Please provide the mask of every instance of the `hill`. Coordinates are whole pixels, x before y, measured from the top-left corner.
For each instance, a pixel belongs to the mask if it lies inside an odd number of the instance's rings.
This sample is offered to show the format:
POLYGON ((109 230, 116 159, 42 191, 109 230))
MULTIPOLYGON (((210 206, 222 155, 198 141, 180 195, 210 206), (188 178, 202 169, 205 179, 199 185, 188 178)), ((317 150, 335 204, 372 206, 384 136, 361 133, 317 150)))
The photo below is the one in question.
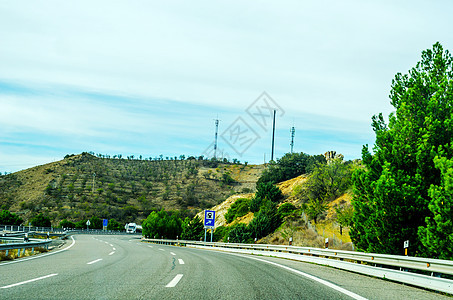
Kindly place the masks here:
MULTIPOLYGON (((338 224, 336 208, 349 206, 351 202, 352 196, 350 190, 328 203, 326 211, 317 223, 308 219, 301 209, 303 202, 294 191, 305 184, 309 176, 308 173, 277 184, 281 191, 284 197, 281 204, 286 203, 290 203, 299 208, 294 215, 285 217, 282 225, 273 233, 259 240, 258 243, 275 244, 288 244, 290 236, 293 241, 293 245, 312 247, 324 247, 325 238, 329 238, 330 248, 349 250, 353 250, 348 227, 340 229, 340 225, 338 224)), ((224 216, 233 203, 240 198, 245 198, 250 199, 254 197, 254 193, 246 193, 231 196, 223 202, 211 208, 216 211, 216 228, 222 226, 234 226, 239 223, 249 224, 254 217, 254 213, 250 212, 228 224, 224 216)), ((197 215, 202 219, 204 218, 203 211, 197 215)))
POLYGON ((18 214, 25 222, 41 212, 49 216, 56 226, 61 219, 76 221, 96 216, 100 218, 114 219, 121 222, 140 222, 153 210, 180 210, 183 215, 193 216, 201 210, 216 205, 235 193, 254 191, 256 182, 264 167, 260 165, 246 165, 223 163, 216 161, 191 158, 186 159, 152 160, 140 160, 129 157, 127 159, 98 157, 85 152, 79 155, 67 155, 63 160, 31 168, 11 174, 0 176, 0 204, 2 209, 7 209, 18 214))

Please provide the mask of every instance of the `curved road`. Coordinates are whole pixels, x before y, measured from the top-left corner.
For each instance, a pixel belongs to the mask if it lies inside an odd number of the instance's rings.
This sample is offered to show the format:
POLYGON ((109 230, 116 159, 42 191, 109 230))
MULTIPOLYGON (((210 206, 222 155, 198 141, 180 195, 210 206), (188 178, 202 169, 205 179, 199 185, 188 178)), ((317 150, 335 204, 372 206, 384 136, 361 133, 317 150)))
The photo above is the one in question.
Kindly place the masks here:
POLYGON ((422 299, 443 299, 442 295, 419 289, 322 266, 286 260, 245 255, 239 255, 213 251, 144 243, 129 236, 92 236, 80 235, 68 240, 64 249, 14 261, 0 263, 0 299, 327 299, 392 299, 399 298, 422 299))

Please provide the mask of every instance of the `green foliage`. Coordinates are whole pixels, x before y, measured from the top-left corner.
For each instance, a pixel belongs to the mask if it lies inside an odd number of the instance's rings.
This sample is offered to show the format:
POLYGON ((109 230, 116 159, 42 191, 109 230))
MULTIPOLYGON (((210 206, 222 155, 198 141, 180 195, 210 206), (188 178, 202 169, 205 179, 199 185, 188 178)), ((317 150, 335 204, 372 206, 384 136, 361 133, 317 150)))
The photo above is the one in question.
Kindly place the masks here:
POLYGON ((350 205, 347 206, 343 208, 336 207, 337 218, 337 222, 343 227, 348 227, 352 225, 353 218, 354 212, 354 208, 350 205))
POLYGON ((82 220, 84 219, 80 220, 76 222, 75 223, 75 228, 79 229, 83 229, 87 228, 86 224, 87 220, 82 220))
POLYGON ((182 228, 181 239, 186 240, 199 240, 204 234, 204 226, 202 220, 197 216, 195 216, 195 217, 191 219, 187 217, 185 219, 183 223, 182 224, 182 228))
POLYGON ((233 178, 232 178, 228 172, 227 173, 223 173, 222 176, 222 182, 227 185, 230 185, 234 183, 235 182, 233 178))
POLYGON ((293 204, 289 203, 284 203, 278 208, 278 212, 281 217, 285 217, 290 215, 294 213, 297 209, 293 204))
POLYGON ((227 242, 228 240, 228 235, 230 231, 230 227, 220 226, 218 227, 216 227, 213 236, 213 241, 220 242, 222 241, 227 242))
POLYGON ((255 212, 259 211, 262 201, 262 199, 260 198, 254 197, 251 199, 250 206, 250 211, 255 213, 255 212))
POLYGON ((251 233, 253 237, 260 238, 264 237, 273 232, 281 225, 282 219, 276 208, 276 203, 268 200, 264 200, 262 204, 260 210, 255 215, 248 227, 248 228, 251 233))
POLYGON ((76 227, 75 223, 70 221, 66 219, 62 219, 64 220, 60 221, 59 226, 61 228, 76 228, 76 227))
POLYGON ((367 169, 359 169, 353 174, 354 192, 353 205, 355 210, 350 235, 358 249, 373 252, 395 254, 402 254, 403 242, 409 239, 412 254, 441 257, 443 251, 447 251, 449 224, 447 214, 451 206, 441 204, 443 199, 449 197, 447 189, 449 181, 445 167, 453 156, 452 142, 453 132, 453 65, 451 55, 437 42, 432 48, 422 52, 422 60, 405 75, 397 74, 393 81, 390 95, 391 103, 397 111, 390 115, 388 126, 384 121, 382 114, 373 117, 372 124, 376 139, 372 155, 365 146, 361 155, 367 169), (432 235, 441 233, 439 240, 444 238, 445 244, 435 240, 432 235), (443 157, 445 161, 435 163, 437 157, 443 157))
POLYGON ((246 215, 249 211, 250 200, 245 198, 239 198, 232 204, 225 215, 225 218, 228 223, 230 223, 235 219, 242 216, 246 215))
POLYGON ((143 231, 143 236, 154 238, 154 237, 159 238, 163 237, 169 239, 176 239, 177 236, 181 236, 182 228, 182 222, 177 211, 173 211, 169 213, 162 209, 161 211, 157 212, 155 211, 151 212, 149 216, 144 221, 142 225, 143 231))
POLYGON ((252 234, 246 225, 242 223, 235 225, 231 230, 228 235, 229 239, 229 242, 236 243, 247 243, 251 241, 252 235, 252 234))
POLYGON ((325 157, 323 155, 319 155, 311 156, 307 154, 303 153, 286 153, 283 157, 277 160, 277 162, 271 162, 266 170, 264 170, 262 174, 257 183, 257 186, 262 183, 270 182, 275 184, 283 181, 291 179, 296 177, 310 172, 316 164, 321 163, 326 163, 325 157))
POLYGON ((312 173, 305 183, 296 190, 296 195, 303 200, 307 201, 310 200, 322 201, 324 202, 333 200, 342 194, 350 187, 351 183, 352 168, 351 168, 350 164, 345 163, 340 159, 336 159, 327 164, 319 164, 315 166, 312 173))
POLYGON ((19 225, 22 223, 22 219, 14 213, 9 212, 11 211, 6 210, 2 210, 0 213, 0 224, 5 225, 19 225))
POLYGON ((426 227, 420 227, 419 232, 423 245, 427 248, 427 252, 430 257, 435 257, 441 259, 453 259, 453 159, 448 159, 444 157, 435 157, 434 162, 436 168, 440 169, 441 173, 441 181, 440 185, 431 185, 429 191, 429 196, 431 200, 428 207, 433 215, 426 217, 426 227))
POLYGON ((32 226, 39 227, 51 227, 51 222, 50 217, 46 216, 41 213, 40 214, 31 219, 30 221, 32 225, 32 226))
POLYGON ((322 199, 311 199, 307 202, 309 203, 304 203, 303 207, 305 212, 309 218, 313 220, 317 223, 319 217, 325 213, 328 207, 326 202, 322 199))
POLYGON ((90 224, 89 228, 92 229, 103 229, 103 223, 102 219, 101 219, 96 216, 95 216, 90 219, 90 224))
POLYGON ((262 200, 267 199, 273 202, 277 202, 283 198, 283 195, 281 191, 278 187, 273 184, 269 182, 265 182, 267 183, 261 183, 257 185, 257 190, 255 194, 255 198, 260 199, 262 200))
POLYGON ((111 219, 108 221, 107 230, 123 231, 124 229, 124 224, 120 223, 114 219, 111 219))

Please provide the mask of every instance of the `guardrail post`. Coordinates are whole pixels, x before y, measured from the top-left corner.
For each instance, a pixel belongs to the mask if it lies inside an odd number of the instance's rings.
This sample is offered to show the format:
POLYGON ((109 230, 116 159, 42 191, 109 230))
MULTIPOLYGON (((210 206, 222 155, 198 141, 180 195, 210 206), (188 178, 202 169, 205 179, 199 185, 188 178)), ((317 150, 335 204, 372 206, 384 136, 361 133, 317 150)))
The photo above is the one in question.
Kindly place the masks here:
POLYGON ((6 251, 6 256, 8 256, 9 252, 8 248, 6 251))

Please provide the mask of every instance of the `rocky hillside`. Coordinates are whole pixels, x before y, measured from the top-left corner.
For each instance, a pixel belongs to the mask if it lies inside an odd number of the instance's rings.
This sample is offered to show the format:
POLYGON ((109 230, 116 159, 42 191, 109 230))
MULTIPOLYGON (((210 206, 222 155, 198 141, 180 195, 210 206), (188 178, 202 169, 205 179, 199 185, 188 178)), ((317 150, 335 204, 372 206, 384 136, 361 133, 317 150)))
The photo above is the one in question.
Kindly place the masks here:
POLYGON ((71 155, 60 161, 43 165, 0 177, 0 207, 19 214, 25 222, 40 212, 50 216, 56 226, 61 218, 76 221, 94 216, 111 219, 123 222, 142 221, 153 209, 178 210, 187 215, 193 215, 203 209, 214 206, 234 194, 254 191, 256 182, 263 170, 263 166, 255 165, 226 164, 192 158, 181 160, 149 160, 100 158, 86 153, 78 155, 71 155))

